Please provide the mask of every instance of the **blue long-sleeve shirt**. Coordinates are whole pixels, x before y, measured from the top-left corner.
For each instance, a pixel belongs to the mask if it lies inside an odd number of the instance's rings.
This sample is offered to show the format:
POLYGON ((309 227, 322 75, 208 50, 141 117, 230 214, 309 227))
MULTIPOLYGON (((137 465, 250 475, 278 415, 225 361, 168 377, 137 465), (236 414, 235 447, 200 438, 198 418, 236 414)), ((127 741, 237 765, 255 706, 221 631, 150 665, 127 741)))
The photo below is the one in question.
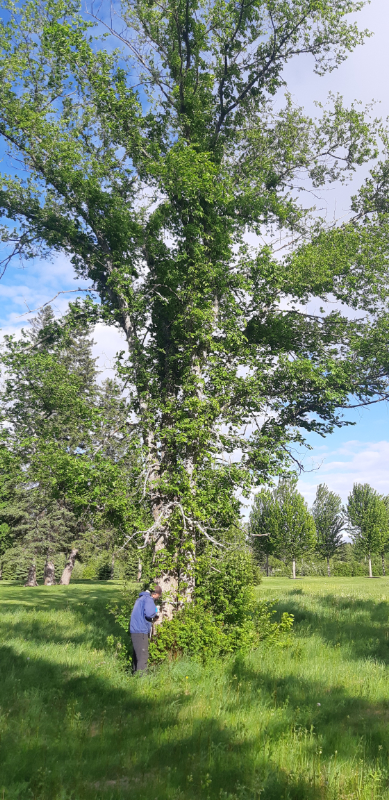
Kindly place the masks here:
POLYGON ((151 622, 157 612, 155 604, 150 592, 146 591, 140 593, 135 603, 131 614, 130 623, 130 633, 140 633, 149 634, 151 627, 151 622))

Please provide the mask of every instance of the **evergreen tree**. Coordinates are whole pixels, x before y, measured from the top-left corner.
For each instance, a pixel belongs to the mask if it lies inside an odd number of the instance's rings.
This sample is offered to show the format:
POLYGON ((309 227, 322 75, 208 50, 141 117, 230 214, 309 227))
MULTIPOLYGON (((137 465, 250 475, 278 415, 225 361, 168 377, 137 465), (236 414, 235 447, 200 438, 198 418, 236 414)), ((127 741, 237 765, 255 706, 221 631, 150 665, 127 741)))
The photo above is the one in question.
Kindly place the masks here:
POLYGON ((312 514, 315 522, 317 537, 317 541, 316 548, 318 553, 327 560, 327 568, 328 576, 330 576, 330 560, 342 544, 342 532, 345 526, 345 517, 342 506, 341 499, 335 492, 330 491, 325 484, 320 484, 317 488, 316 497, 312 509, 312 514))
POLYGON ((347 511, 350 533, 356 546, 368 558, 369 568, 369 577, 373 577, 371 557, 373 553, 383 553, 388 539, 388 516, 386 504, 377 492, 368 484, 355 483, 348 498, 347 511))
POLYGON ((135 483, 139 469, 138 441, 135 437, 128 410, 119 385, 111 381, 99 387, 95 362, 91 355, 92 342, 70 314, 61 321, 55 321, 51 309, 46 308, 34 319, 31 332, 23 331, 21 339, 6 337, 1 358, 4 369, 4 390, 1 397, 3 422, 8 432, 4 447, 10 458, 18 459, 21 465, 12 496, 0 511, 0 517, 15 535, 14 556, 17 550, 21 561, 30 560, 28 584, 36 585, 36 559, 45 557, 45 584, 54 583, 54 557, 63 552, 69 561, 60 582, 68 581, 78 551, 94 539, 95 547, 114 548, 132 539, 133 528, 143 527, 144 511, 135 509, 138 487, 135 483))

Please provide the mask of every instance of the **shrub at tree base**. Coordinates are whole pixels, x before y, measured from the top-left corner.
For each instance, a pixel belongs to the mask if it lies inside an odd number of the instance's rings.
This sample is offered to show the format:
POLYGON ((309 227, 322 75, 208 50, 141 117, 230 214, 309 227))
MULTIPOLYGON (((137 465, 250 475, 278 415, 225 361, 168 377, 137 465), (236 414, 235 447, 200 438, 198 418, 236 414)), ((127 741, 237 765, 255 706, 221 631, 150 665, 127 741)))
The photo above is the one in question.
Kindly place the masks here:
POLYGON ((292 630, 293 622, 293 615, 284 612, 279 623, 273 620, 274 611, 271 604, 264 601, 256 602, 247 607, 247 618, 238 624, 229 624, 212 613, 211 609, 207 608, 201 599, 189 604, 172 619, 163 623, 158 630, 156 637, 150 643, 150 660, 156 664, 168 657, 173 658, 183 655, 187 655, 203 662, 224 655, 238 651, 248 652, 258 646, 261 641, 273 642, 278 641, 285 641, 284 634, 292 630))
MULTIPOLYGON (((167 620, 157 627, 155 634, 150 643, 149 654, 151 663, 158 663, 168 658, 173 659, 184 654, 204 662, 235 651, 248 652, 256 647, 261 641, 285 641, 284 634, 291 630, 293 623, 293 615, 284 613, 280 622, 274 621, 272 604, 256 600, 254 593, 254 584, 260 580, 251 552, 243 547, 222 550, 217 553, 211 547, 196 558, 196 588, 194 601, 186 603, 171 620, 167 620)), ((137 590, 126 588, 123 606, 111 609, 122 628, 127 631, 130 613, 137 595, 137 590)))

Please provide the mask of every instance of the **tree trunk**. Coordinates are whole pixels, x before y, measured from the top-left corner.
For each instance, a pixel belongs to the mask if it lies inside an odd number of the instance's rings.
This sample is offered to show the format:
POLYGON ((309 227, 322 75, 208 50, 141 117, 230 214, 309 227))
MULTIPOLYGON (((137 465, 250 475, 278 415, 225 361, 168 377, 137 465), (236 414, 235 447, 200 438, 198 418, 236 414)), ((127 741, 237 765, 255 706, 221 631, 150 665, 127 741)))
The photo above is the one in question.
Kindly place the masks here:
POLYGON ((368 555, 369 571, 369 577, 371 578, 373 577, 372 572, 371 556, 370 552, 368 555))
POLYGON ((381 555, 382 561, 382 573, 384 577, 386 574, 385 559, 385 555, 383 551, 381 555))
MULTIPOLYGON (((161 586, 162 592, 161 611, 159 619, 156 624, 160 624, 166 619, 172 619, 175 611, 177 610, 178 584, 178 576, 174 568, 169 570, 163 569, 163 563, 164 559, 162 555, 161 567, 157 566, 157 570, 155 576, 155 581, 161 586)), ((168 536, 168 531, 161 531, 155 542, 154 549, 154 561, 158 562, 158 556, 166 547, 168 536)))
POLYGON ((330 559, 328 555, 327 558, 327 571, 328 577, 331 577, 330 563, 330 559))
POLYGON ((60 585, 69 585, 71 578, 72 573, 75 563, 75 561, 79 551, 74 547, 71 552, 67 561, 60 580, 60 585))
POLYGON ((44 572, 44 586, 51 586, 56 584, 55 577, 55 567, 53 561, 47 559, 46 562, 44 572))
POLYGON ((0 582, 3 578, 3 566, 1 562, 0 567, 0 582))
POLYGON ((115 554, 113 551, 111 562, 111 579, 115 578, 114 577, 115 563, 115 554))
POLYGON ((292 575, 293 579, 296 579, 296 563, 294 558, 293 557, 292 564, 292 575))
POLYGON ((138 562, 137 581, 140 582, 142 577, 142 562, 140 557, 139 556, 138 562))
POLYGON ((163 592, 161 604, 161 612, 160 617, 156 624, 159 624, 166 619, 171 620, 177 608, 178 582, 176 576, 172 573, 163 573, 158 579, 158 583, 161 587, 163 592))
POLYGON ((33 587, 38 586, 36 579, 36 566, 35 561, 31 563, 28 571, 28 575, 26 583, 24 585, 27 587, 33 587))
POLYGON ((266 574, 268 578, 269 576, 269 558, 267 553, 266 555, 266 574))

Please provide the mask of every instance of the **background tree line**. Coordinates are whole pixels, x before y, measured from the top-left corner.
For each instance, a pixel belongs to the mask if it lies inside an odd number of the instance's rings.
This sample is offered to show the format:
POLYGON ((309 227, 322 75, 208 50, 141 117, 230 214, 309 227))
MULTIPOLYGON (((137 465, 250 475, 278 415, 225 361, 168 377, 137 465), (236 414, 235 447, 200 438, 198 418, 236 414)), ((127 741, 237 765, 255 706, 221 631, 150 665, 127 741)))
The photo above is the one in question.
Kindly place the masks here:
POLYGON ((264 489, 256 495, 249 520, 248 533, 257 559, 267 574, 288 574, 291 568, 292 578, 296 578, 296 565, 298 561, 301 574, 331 574, 331 564, 334 575, 368 574, 373 578, 373 562, 376 569, 379 561, 380 572, 386 575, 385 556, 389 549, 389 496, 382 496, 368 484, 355 483, 344 508, 340 497, 323 483, 318 486, 314 503, 311 510, 297 489, 297 479, 289 476, 281 479, 275 489, 264 489))

